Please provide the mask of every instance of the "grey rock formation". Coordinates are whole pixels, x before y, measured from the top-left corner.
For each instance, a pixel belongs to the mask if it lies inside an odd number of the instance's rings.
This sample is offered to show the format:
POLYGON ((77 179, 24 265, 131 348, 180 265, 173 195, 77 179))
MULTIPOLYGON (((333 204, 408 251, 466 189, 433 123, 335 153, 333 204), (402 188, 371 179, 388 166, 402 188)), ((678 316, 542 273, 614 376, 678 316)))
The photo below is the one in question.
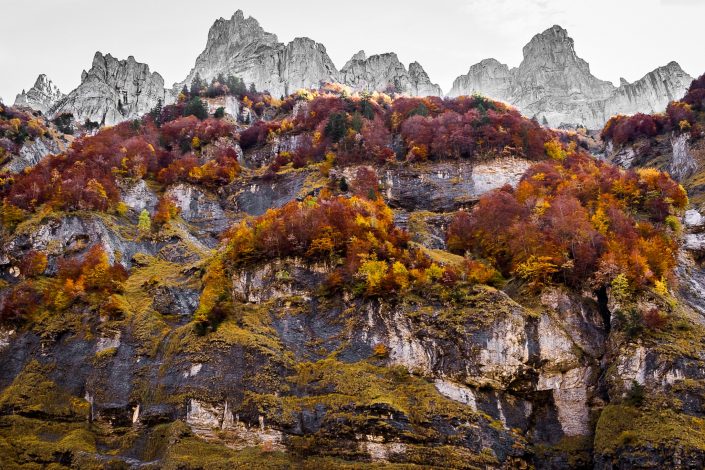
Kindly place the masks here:
POLYGON ((41 112, 45 113, 56 103, 65 97, 65 96, 53 82, 44 74, 40 74, 31 88, 27 91, 24 90, 16 96, 14 105, 28 107, 41 112))
POLYGON ((150 72, 149 65, 137 62, 133 56, 129 56, 127 60, 119 60, 111 56, 96 52, 91 69, 82 73, 80 85, 51 109, 50 114, 55 116, 64 113, 72 113, 80 123, 87 119, 106 125, 112 125, 128 119, 139 117, 146 113, 156 105, 159 99, 165 99, 163 78, 157 72, 150 72))
MULTIPOLYGON (((481 163, 473 164, 462 162, 447 163, 443 162, 434 163, 423 169, 419 166, 410 165, 402 168, 390 168, 381 175, 381 187, 389 203, 394 207, 410 210, 426 210, 436 212, 444 212, 456 210, 472 205, 486 192, 509 184, 516 186, 524 172, 530 165, 529 161, 516 158, 500 158, 481 163)), ((343 173, 348 181, 354 180, 355 168, 343 173)))
POLYGON ((50 137, 42 137, 35 140, 26 142, 21 148, 18 153, 11 158, 8 162, 0 166, 0 169, 13 173, 17 173, 34 166, 42 160, 47 155, 60 153, 63 149, 58 140, 50 137))
POLYGON ((609 82, 600 80, 591 74, 589 64, 576 55, 573 39, 569 37, 567 31, 559 26, 555 26, 535 36, 523 49, 524 59, 518 67, 511 69, 493 59, 488 59, 472 66, 467 74, 459 77, 455 81, 449 96, 468 95, 478 93, 513 104, 525 115, 545 119, 552 126, 556 127, 562 124, 583 125, 594 129, 601 128, 611 115, 663 111, 669 101, 679 98, 684 94, 692 79, 677 63, 672 62, 651 72, 641 79, 631 84, 623 79, 618 89, 609 82))
POLYGON ((669 102, 682 98, 694 78, 682 70, 678 63, 672 61, 665 66, 658 68, 631 84, 622 78, 620 86, 606 103, 605 114, 609 116, 619 113, 626 114, 632 114, 640 112, 649 113, 660 112, 664 110, 669 102))
POLYGON ((593 99, 606 98, 612 93, 614 88, 612 84, 598 79, 591 74, 588 63, 577 56, 574 47, 574 41, 567 35, 567 31, 558 26, 553 27, 535 36, 531 40, 523 49, 523 60, 519 67, 513 71, 513 95, 518 96, 517 103, 527 105, 547 96, 553 96, 557 98, 569 97, 575 99, 593 99))
POLYGON ((274 96, 287 95, 301 88, 315 88, 325 83, 344 83, 358 90, 371 91, 381 91, 392 85, 398 90, 411 95, 443 95, 440 87, 432 83, 423 68, 417 63, 412 63, 407 70, 394 53, 366 57, 362 51, 355 55, 339 73, 328 55, 324 46, 308 38, 300 37, 287 44, 280 43, 275 35, 264 31, 255 18, 245 16, 239 9, 229 20, 221 18, 210 29, 205 50, 198 57, 194 67, 184 81, 174 85, 175 92, 190 84, 197 74, 208 82, 219 74, 240 76, 247 85, 254 84, 257 89, 269 91, 274 96))
POLYGON ((698 170, 698 165, 691 152, 688 134, 673 135, 670 141, 672 146, 672 159, 670 163, 669 170, 670 174, 678 181, 683 181, 698 170))
POLYGON ((429 76, 419 62, 412 62, 409 66, 409 75, 412 86, 412 95, 419 96, 443 96, 443 92, 439 85, 432 83, 429 76))
POLYGON ((282 73, 279 80, 284 87, 284 95, 296 91, 297 89, 310 87, 325 82, 336 81, 338 73, 333 63, 329 57, 324 46, 308 38, 296 38, 284 47, 281 57, 282 73))
POLYGON ((499 100, 505 101, 510 99, 511 93, 511 87, 512 81, 510 71, 508 66, 499 62, 495 59, 485 59, 479 63, 471 66, 467 74, 459 76, 454 82, 451 90, 449 96, 471 95, 477 93, 481 93, 499 100))
POLYGON ((422 66, 417 62, 411 63, 408 70, 399 60, 395 53, 388 53, 367 57, 363 50, 353 56, 340 71, 340 81, 358 91, 394 91, 416 96, 442 96, 442 91, 438 85, 432 83, 422 66))
POLYGON ((275 96, 285 95, 293 92, 300 88, 316 87, 325 82, 337 81, 337 71, 324 46, 308 38, 297 38, 286 45, 279 43, 276 35, 264 31, 257 21, 251 17, 245 18, 243 12, 239 10, 228 20, 219 18, 210 29, 205 50, 198 57, 194 67, 184 81, 175 85, 175 90, 179 90, 184 84, 189 84, 198 73, 203 80, 209 81, 221 73, 225 75, 232 74, 241 77, 248 85, 254 83, 258 90, 266 90, 275 96))

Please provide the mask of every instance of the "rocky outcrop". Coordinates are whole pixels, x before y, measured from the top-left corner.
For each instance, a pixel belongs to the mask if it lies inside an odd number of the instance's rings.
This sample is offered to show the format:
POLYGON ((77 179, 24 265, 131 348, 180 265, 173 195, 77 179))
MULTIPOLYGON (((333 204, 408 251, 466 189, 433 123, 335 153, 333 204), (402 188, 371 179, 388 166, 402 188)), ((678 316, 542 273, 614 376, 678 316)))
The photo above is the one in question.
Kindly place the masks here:
POLYGON ((353 56, 340 71, 340 81, 357 91, 386 91, 402 93, 417 96, 442 96, 442 92, 439 86, 432 83, 421 65, 417 62, 411 63, 408 70, 399 60, 396 54, 388 53, 367 57, 363 50, 353 56))
POLYGON ((478 93, 486 95, 498 100, 508 101, 511 96, 512 77, 508 66, 499 62, 495 59, 486 59, 470 67, 467 75, 462 75, 456 78, 449 94, 450 96, 471 95, 478 93))
MULTIPOLYGON (((442 162, 417 166, 413 165, 391 168, 380 174, 383 191, 389 204, 394 207, 410 210, 427 210, 437 212, 446 212, 456 210, 474 204, 482 194, 507 184, 516 185, 523 174, 530 165, 529 161, 516 158, 500 158, 476 164, 464 162, 448 163, 442 162)), ((349 169, 345 172, 347 180, 353 180, 354 169, 349 169)))
POLYGON ((287 44, 281 54, 281 64, 282 72, 279 78, 283 92, 278 94, 286 95, 302 88, 314 87, 326 82, 332 82, 337 80, 337 70, 328 55, 323 45, 305 37, 300 37, 287 44))
POLYGON ((80 85, 50 109, 50 114, 54 116, 64 113, 71 113, 77 121, 82 122, 87 119, 105 125, 113 125, 125 120, 140 117, 154 108, 159 100, 165 101, 164 80, 157 72, 150 72, 149 65, 137 62, 133 56, 129 56, 127 60, 119 60, 111 56, 96 52, 90 70, 82 73, 80 85))
POLYGON ((52 154, 57 154, 64 150, 65 145, 57 139, 48 136, 44 136, 32 141, 28 141, 20 148, 19 152, 15 155, 6 163, 1 166, 2 170, 13 173, 17 173, 25 169, 34 166, 46 156, 52 154))
POLYGON ((690 151, 689 142, 690 138, 689 134, 682 134, 680 135, 675 135, 671 138, 672 154, 672 159, 669 167, 669 171, 674 178, 679 181, 682 181, 697 171, 698 166, 690 151))
POLYGON ((204 80, 209 81, 221 73, 225 75, 232 74, 241 77, 247 85, 254 84, 257 89, 269 91, 274 96, 286 95, 300 88, 317 87, 323 83, 337 81, 337 70, 328 55, 324 46, 308 38, 297 38, 285 45, 279 42, 276 35, 264 31, 257 21, 251 17, 245 18, 242 11, 238 10, 229 20, 221 18, 214 23, 209 32, 205 50, 198 56, 194 67, 184 81, 175 85, 173 89, 178 90, 185 84, 189 85, 197 74, 204 80))
POLYGON ((409 75, 412 86, 411 94, 415 96, 443 96, 443 93, 439 85, 432 83, 429 76, 419 62, 412 62, 409 66, 409 75))
POLYGON ((672 62, 651 72, 641 79, 631 84, 623 80, 619 88, 592 75, 588 63, 576 55, 573 39, 569 37, 567 31, 559 26, 555 26, 533 37, 523 50, 523 60, 519 66, 510 70, 507 66, 493 59, 488 59, 472 66, 467 74, 459 77, 455 81, 449 96, 469 95, 478 93, 507 102, 517 107, 524 115, 536 117, 555 127, 563 124, 572 125, 583 125, 592 129, 601 128, 611 115, 663 111, 668 102, 683 95, 692 79, 677 63, 672 62))
POLYGON ((31 88, 27 91, 24 90, 16 96, 14 105, 28 107, 46 114, 52 106, 65 97, 65 94, 61 92, 57 86, 44 74, 40 74, 31 88))
POLYGON ((624 168, 631 168, 637 155, 635 149, 631 147, 621 147, 615 150, 614 143, 610 141, 605 146, 605 150, 604 154, 608 159, 611 162, 624 168))
POLYGON ((166 191, 166 197, 170 198, 179 209, 180 215, 184 220, 201 228, 213 231, 214 233, 218 233, 227 228, 229 222, 224 212, 219 203, 218 199, 194 186, 187 184, 177 184, 166 191))

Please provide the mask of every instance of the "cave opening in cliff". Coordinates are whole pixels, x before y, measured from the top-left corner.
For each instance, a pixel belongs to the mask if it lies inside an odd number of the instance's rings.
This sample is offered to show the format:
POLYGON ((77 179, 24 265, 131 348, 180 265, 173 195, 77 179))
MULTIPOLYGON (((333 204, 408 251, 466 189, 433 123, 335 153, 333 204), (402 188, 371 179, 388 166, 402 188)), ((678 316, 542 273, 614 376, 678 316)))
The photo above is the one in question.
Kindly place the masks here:
POLYGON ((604 325, 606 333, 610 333, 611 323, 611 313, 608 307, 608 299, 607 290, 604 285, 595 292, 598 306, 598 310, 603 320, 604 325))

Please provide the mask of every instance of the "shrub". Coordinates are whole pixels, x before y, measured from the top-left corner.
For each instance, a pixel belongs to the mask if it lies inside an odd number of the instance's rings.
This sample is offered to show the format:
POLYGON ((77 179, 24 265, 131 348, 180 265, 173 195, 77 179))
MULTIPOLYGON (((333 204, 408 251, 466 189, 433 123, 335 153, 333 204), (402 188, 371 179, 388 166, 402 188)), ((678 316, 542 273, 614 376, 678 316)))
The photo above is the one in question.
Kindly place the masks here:
POLYGON ((34 250, 30 250, 24 254, 24 256, 20 264, 20 273, 24 276, 29 278, 38 276, 44 273, 47 267, 48 262, 46 253, 34 250))
POLYGON ((472 212, 461 211, 455 215, 447 230, 447 244, 452 253, 469 254, 488 261, 504 275, 514 275, 527 280, 532 288, 538 289, 550 282, 562 282, 570 286, 612 286, 616 298, 626 301, 632 292, 647 287, 656 288, 661 281, 668 278, 676 264, 677 244, 677 230, 673 230, 673 220, 689 204, 684 190, 665 173, 652 169, 642 169, 637 172, 622 170, 573 151, 564 158, 536 164, 526 172, 516 190, 508 186, 482 196, 472 212))
POLYGON ((156 207, 154 215, 152 219, 154 223, 160 226, 165 224, 179 215, 181 209, 176 204, 172 198, 167 196, 162 196, 159 200, 156 207))
MULTIPOLYGON (((426 289, 432 285, 440 288, 454 285, 464 279, 479 280, 484 278, 486 272, 473 263, 461 269, 460 275, 432 262, 422 249, 409 245, 409 234, 394 226, 392 212, 381 199, 369 200, 357 197, 332 197, 324 191, 318 199, 310 198, 300 202, 292 202, 278 209, 272 209, 260 217, 244 219, 225 234, 226 245, 225 258, 229 267, 238 268, 266 259, 302 256, 309 260, 329 263, 334 269, 322 287, 325 292, 331 293, 346 287, 366 296, 377 296, 403 293, 410 289, 426 289)), ((487 268, 494 275, 495 270, 487 268)))

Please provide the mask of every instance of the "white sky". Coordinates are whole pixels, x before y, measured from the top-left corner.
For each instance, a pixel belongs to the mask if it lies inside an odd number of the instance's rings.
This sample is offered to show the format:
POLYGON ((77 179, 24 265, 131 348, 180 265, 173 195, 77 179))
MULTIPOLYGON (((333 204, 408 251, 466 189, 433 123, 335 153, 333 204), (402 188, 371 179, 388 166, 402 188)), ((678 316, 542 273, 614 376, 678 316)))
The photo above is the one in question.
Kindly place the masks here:
POLYGON ((15 94, 31 87, 38 74, 45 73, 66 93, 78 85, 82 69, 89 69, 95 50, 123 59, 130 55, 162 74, 168 87, 185 77, 205 45, 209 28, 218 17, 230 18, 238 8, 257 19, 265 30, 277 34, 282 43, 299 36, 307 36, 325 45, 338 69, 358 50, 363 49, 369 54, 394 51, 405 64, 417 59, 446 93, 455 78, 481 59, 492 57, 516 67, 522 59, 522 48, 532 36, 555 24, 563 25, 575 41, 578 55, 590 63, 593 74, 600 78, 618 83, 620 75, 632 82, 658 66, 675 59, 693 77, 705 73, 705 55, 702 48, 702 24, 705 19, 705 0, 376 0, 357 0, 342 2, 327 0, 189 0, 124 0, 113 2, 94 0, 0 0, 0 29, 4 38, 0 45, 0 95, 7 104, 14 102, 15 94))

